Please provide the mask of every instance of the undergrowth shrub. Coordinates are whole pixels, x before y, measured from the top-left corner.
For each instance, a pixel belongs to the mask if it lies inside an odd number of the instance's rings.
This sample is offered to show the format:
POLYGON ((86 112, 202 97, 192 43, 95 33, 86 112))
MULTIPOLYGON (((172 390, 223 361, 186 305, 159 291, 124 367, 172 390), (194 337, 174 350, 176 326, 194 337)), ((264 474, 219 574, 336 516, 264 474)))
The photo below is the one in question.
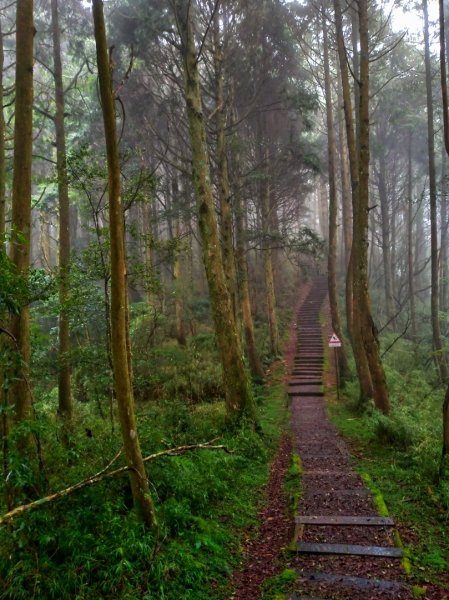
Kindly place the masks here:
MULTIPOLYGON (((264 435, 259 435, 245 423, 237 431, 228 428, 224 403, 207 401, 191 404, 175 397, 140 403, 138 425, 142 451, 145 456, 170 447, 207 441, 215 438, 231 451, 203 450, 147 462, 147 471, 160 525, 160 537, 156 539, 138 523, 132 510, 132 500, 127 477, 106 481, 21 516, 6 527, 0 527, 0 597, 6 600, 78 598, 83 600, 98 599, 207 600, 229 598, 229 576, 240 560, 240 537, 256 520, 263 494, 262 487, 268 476, 268 462, 277 444, 286 408, 283 386, 273 385, 268 391, 257 388, 264 435)), ((101 470, 121 447, 120 431, 109 419, 101 417, 94 403, 76 403, 69 448, 65 446, 60 423, 56 417, 57 395, 52 389, 36 401, 37 425, 43 446, 46 474, 52 491, 71 485, 101 470)), ((124 463, 122 454, 113 467, 124 463)), ((213 354, 204 360, 215 362, 213 354)), ((179 354, 167 352, 179 360, 179 354)))

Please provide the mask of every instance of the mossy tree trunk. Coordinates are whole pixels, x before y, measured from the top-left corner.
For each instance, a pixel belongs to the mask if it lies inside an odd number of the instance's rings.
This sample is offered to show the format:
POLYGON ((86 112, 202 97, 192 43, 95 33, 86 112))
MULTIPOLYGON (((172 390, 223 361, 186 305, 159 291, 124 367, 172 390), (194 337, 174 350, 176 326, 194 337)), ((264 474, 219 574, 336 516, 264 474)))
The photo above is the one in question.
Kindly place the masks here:
POLYGON ((116 131, 116 118, 105 26, 102 0, 93 0, 92 5, 99 81, 107 154, 110 243, 111 291, 111 327, 114 382, 120 423, 126 459, 130 470, 130 481, 133 498, 141 520, 151 528, 156 528, 156 520, 147 477, 142 457, 136 423, 127 329, 128 323, 127 314, 128 310, 124 234, 124 221, 121 197, 120 165, 116 131))
MULTIPOLYGON (((261 207, 262 229, 262 248, 267 314, 269 326, 270 344, 270 353, 275 356, 279 354, 280 348, 276 303, 276 297, 273 271, 272 248, 272 232, 271 223, 272 219, 271 214, 272 209, 271 204, 271 188, 269 178, 269 160, 268 151, 265 150, 264 161, 264 172, 261 183, 261 207)), ((263 135, 260 140, 264 140, 263 135)))
POLYGON ((370 297, 368 287, 368 227, 369 205, 369 161, 370 157, 369 142, 369 54, 368 11, 367 0, 358 0, 359 18, 360 51, 359 102, 359 127, 360 135, 358 168, 359 172, 358 207, 353 245, 354 251, 354 295, 358 300, 360 311, 360 324, 363 343, 368 361, 373 387, 373 395, 375 406, 385 414, 389 412, 389 398, 385 375, 380 355, 376 329, 372 318, 370 297))
MULTIPOLYGON (((447 155, 449 155, 449 107, 447 83, 446 54, 445 22, 444 5, 443 0, 439 0, 439 23, 440 45, 440 74, 442 98, 444 143, 447 155)), ((443 434, 442 455, 440 469, 440 475, 443 477, 449 477, 449 381, 448 383, 442 409, 443 429, 443 434)), ((426 46, 426 81, 427 79, 427 74, 428 32, 427 2, 424 0, 425 14, 426 21, 425 26, 427 33, 425 40, 426 46)))
MULTIPOLYGON (((33 41, 34 37, 33 0, 17 0, 16 17, 16 40, 15 113, 12 204, 11 258, 21 276, 26 277, 30 264, 31 224, 32 149, 33 91, 33 41)), ((16 380, 11 386, 9 393, 10 402, 14 405, 16 422, 20 422, 32 417, 32 399, 29 378, 29 368, 31 352, 30 345, 30 325, 28 304, 20 308, 19 313, 12 318, 11 331, 15 338, 15 349, 19 352, 21 365, 16 380)), ((31 435, 25 435, 20 442, 24 448, 32 446, 31 435)))
MULTIPOLYGON (((385 155, 381 150, 379 158, 379 168, 376 172, 380 206, 381 210, 382 255, 384 271, 384 285, 386 313, 387 322, 390 324, 392 329, 395 330, 394 306, 393 281, 393 276, 392 267, 393 263, 392 254, 392 244, 390 215, 386 176, 387 170, 385 155)), ((385 136, 380 135, 379 137, 385 140, 385 136)), ((380 127, 383 128, 385 124, 383 122, 380 127)))
POLYGON ((225 277, 210 175, 209 156, 206 138, 206 132, 202 106, 197 50, 195 46, 192 20, 195 3, 188 0, 175 0, 175 12, 181 44, 181 51, 184 80, 184 88, 192 155, 192 178, 196 196, 199 227, 202 246, 203 263, 205 268, 218 346, 223 370, 226 404, 230 422, 237 423, 245 414, 251 421, 256 422, 256 409, 252 391, 243 361, 240 339, 233 313, 231 299, 225 277))
POLYGON ((217 140, 216 148, 218 171, 218 181, 219 201, 221 216, 221 226, 220 231, 224 272, 231 299, 234 318, 238 323, 237 298, 236 269, 233 236, 233 215, 229 176, 229 170, 225 126, 226 128, 226 105, 224 93, 223 52, 220 36, 219 11, 217 10, 214 21, 213 38, 213 58, 214 62, 216 117, 215 115, 217 140))
POLYGON ((4 97, 3 76, 4 60, 3 37, 2 27, 0 21, 0 246, 3 247, 3 237, 5 233, 6 192, 6 184, 5 179, 6 175, 5 148, 5 122, 3 106, 4 106, 4 97))
POLYGON ((352 283, 352 289, 346 293, 352 301, 352 306, 350 311, 351 317, 347 322, 352 324, 352 330, 349 331, 360 388, 360 405, 365 405, 368 400, 373 397, 373 389, 370 370, 361 332, 361 310, 360 301, 355 291, 355 274, 357 245, 359 230, 358 220, 359 206, 359 172, 351 94, 344 39, 342 12, 340 0, 334 0, 334 6, 337 46, 339 61, 347 144, 348 148, 350 172, 353 216, 353 229, 351 253, 348 269, 348 281, 352 283))
POLYGON ((59 324, 59 345, 58 414, 65 419, 70 420, 73 412, 71 386, 71 371, 69 359, 70 346, 69 327, 69 318, 67 310, 67 305, 69 294, 70 235, 70 212, 68 182, 66 162, 66 149, 64 116, 65 108, 61 54, 58 0, 51 0, 53 48, 53 72, 55 87, 56 113, 55 118, 57 167, 59 206, 59 301, 60 305, 59 324))
POLYGON ((337 278, 337 209, 336 168, 336 143, 334 125, 329 57, 328 34, 325 11, 323 7, 322 13, 323 47, 323 57, 327 129, 328 145, 328 156, 329 214, 328 243, 328 280, 329 300, 333 330, 342 342, 341 346, 338 350, 338 359, 341 381, 346 380, 349 376, 348 363, 342 333, 338 303, 337 278))
POLYGON ((441 338, 441 333, 439 311, 439 273, 437 203, 437 190, 435 160, 434 108, 433 106, 432 73, 430 50, 428 4, 427 0, 423 0, 424 26, 425 66, 425 72, 427 104, 427 133, 429 185, 430 223, 431 265, 431 313, 432 337, 436 363, 441 381, 447 384, 449 377, 449 372, 441 338))
MULTIPOLYGON (((264 375, 263 369, 257 349, 252 312, 252 307, 249 283, 249 277, 247 257, 247 251, 245 239, 245 232, 244 205, 242 195, 243 186, 240 174, 240 156, 237 136, 235 135, 231 148, 232 150, 232 171, 234 175, 233 196, 234 194, 234 209, 236 232, 236 251, 238 291, 241 310, 246 349, 249 365, 252 377, 257 380, 262 380, 264 375)), ((238 120, 235 109, 232 114, 232 125, 234 129, 238 120)))
POLYGON ((413 173, 412 150, 412 141, 413 133, 410 129, 408 137, 407 160, 407 246, 408 284, 409 303, 412 339, 416 344, 417 334, 416 305, 415 291, 414 260, 413 235, 413 223, 414 219, 413 210, 413 173))

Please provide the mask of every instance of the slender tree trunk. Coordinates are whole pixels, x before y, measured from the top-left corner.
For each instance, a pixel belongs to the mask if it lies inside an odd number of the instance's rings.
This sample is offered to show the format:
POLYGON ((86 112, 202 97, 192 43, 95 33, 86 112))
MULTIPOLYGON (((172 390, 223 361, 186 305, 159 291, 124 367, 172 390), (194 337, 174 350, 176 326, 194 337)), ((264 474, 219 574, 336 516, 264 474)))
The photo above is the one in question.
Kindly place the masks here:
MULTIPOLYGON (((342 206, 343 235, 344 243, 344 253, 346 269, 348 268, 350 257, 352 241, 352 219, 351 200, 350 177, 346 136, 345 129, 341 120, 344 116, 343 111, 339 117, 339 127, 338 125, 339 139, 340 167, 342 206)), ((338 106, 342 106, 341 82, 339 78, 338 85, 338 106)))
MULTIPOLYGON (((351 255, 352 239, 352 216, 351 199, 350 176, 347 139, 344 124, 344 113, 342 107, 339 112, 339 145, 340 165, 342 208, 344 247, 344 253, 346 273, 345 284, 345 304, 347 328, 349 337, 352 344, 353 320, 353 285, 351 255)), ((343 107, 341 76, 338 76, 338 106, 343 107)))
POLYGON ((340 0, 334 0, 334 6, 337 42, 341 81, 347 140, 349 155, 353 217, 353 237, 351 255, 348 270, 348 279, 354 283, 350 294, 352 301, 352 325, 351 340, 360 388, 360 403, 362 407, 373 395, 373 390, 371 376, 361 330, 361 312, 360 299, 355 291, 356 246, 359 233, 358 226, 359 200, 359 172, 353 116, 351 95, 343 32, 343 24, 340 0))
MULTIPOLYGON (((385 158, 382 152, 379 161, 379 170, 377 174, 377 179, 381 212, 382 254, 384 273, 386 317, 389 323, 393 317, 394 310, 393 306, 392 277, 391 239, 390 232, 390 220, 386 179, 386 169, 385 158)), ((394 321, 392 325, 394 330, 394 321)))
MULTIPOLYGON (((262 206, 263 253, 264 274, 265 282, 266 298, 270 337, 270 351, 273 356, 279 354, 279 336, 277 320, 276 302, 273 272, 271 243, 270 210, 270 184, 268 180, 262 182, 261 198, 262 206)), ((265 156, 266 170, 268 167, 268 160, 265 156)))
POLYGON ((444 148, 443 150, 442 161, 441 192, 440 215, 440 227, 441 231, 440 246, 440 258, 439 262, 440 272, 440 299, 439 301, 440 311, 447 312, 448 308, 448 280, 449 276, 448 261, 448 245, 449 241, 448 228, 448 207, 447 156, 444 148))
MULTIPOLYGON (((446 152, 449 156, 449 113, 446 66, 445 33, 444 27, 445 25, 444 4, 443 0, 439 0, 440 47, 440 64, 443 116, 444 141, 446 152)), ((448 383, 442 409, 443 427, 443 433, 442 456, 440 468, 440 476, 447 476, 449 469, 449 381, 448 383)), ((443 228, 448 226, 446 220, 447 216, 445 213, 445 219, 442 223, 443 228)), ((426 0, 424 0, 425 14, 427 10, 426 0)), ((447 231, 445 231, 444 240, 446 244, 447 235, 447 231)), ((443 244, 443 233, 441 243, 443 244)), ((428 28, 427 21, 425 27, 428 28)), ((445 253, 447 252, 445 247, 445 253)))
POLYGON ((416 344, 417 329, 416 322, 415 289, 414 266, 415 264, 413 246, 413 180, 412 147, 412 139, 413 133, 411 129, 409 133, 408 146, 407 169, 407 252, 408 274, 408 287, 411 327, 413 340, 416 344))
MULTIPOLYGON (((34 29, 32 0, 17 0, 16 19, 16 48, 15 111, 13 172, 11 258, 18 271, 25 277, 30 264, 31 214, 32 137, 33 97, 33 47, 34 29)), ((16 349, 20 355, 21 365, 17 380, 10 388, 10 397, 15 408, 15 417, 17 422, 32 418, 32 400, 29 379, 29 368, 31 352, 30 339, 29 306, 21 307, 19 314, 13 317, 11 329, 16 341, 16 349)), ((24 446, 31 445, 31 438, 28 434, 22 439, 24 446)))
POLYGON ((328 145, 329 215, 328 238, 328 283, 331 318, 333 330, 343 343, 338 350, 338 360, 340 371, 342 382, 350 376, 341 327, 338 303, 337 278, 336 270, 337 266, 337 194, 335 177, 336 167, 336 146, 334 126, 333 111, 328 44, 328 36, 325 12, 322 8, 323 51, 325 86, 326 118, 328 145))
POLYGON ((111 323, 114 382, 123 441, 127 463, 130 468, 130 481, 134 502, 142 520, 149 527, 156 528, 156 519, 140 447, 136 424, 131 376, 129 368, 129 350, 127 342, 127 293, 124 236, 124 223, 121 199, 120 165, 116 133, 116 119, 102 1, 93 0, 92 4, 100 91, 106 142, 108 169, 109 220, 110 232, 111 260, 111 323))
MULTIPOLYGON (((231 149, 232 166, 231 171, 234 175, 233 180, 234 212, 234 216, 236 232, 236 250, 238 293, 241 308, 246 350, 251 374, 254 379, 261 381, 264 376, 262 365, 257 350, 252 313, 251 298, 248 277, 247 251, 245 239, 245 229, 244 210, 242 195, 242 183, 240 173, 240 156, 237 136, 235 133, 231 149)), ((237 121, 237 117, 233 109, 232 116, 232 126, 235 132, 237 121)))
POLYGON ((185 327, 183 293, 184 286, 182 264, 182 252, 179 246, 181 238, 181 226, 179 214, 176 219, 176 228, 175 233, 178 246, 175 252, 173 271, 173 275, 175 290, 175 310, 176 332, 176 337, 180 346, 187 346, 187 341, 185 327))
POLYGON ((221 241, 224 273, 231 298, 234 318, 238 323, 236 274, 235 257, 233 238, 233 230, 232 207, 229 178, 226 137, 225 132, 225 109, 223 63, 223 55, 220 38, 219 17, 217 10, 214 27, 214 61, 215 79, 216 111, 217 146, 218 184, 221 219, 221 241))
POLYGON ((438 241, 437 204, 437 195, 435 161, 434 122, 432 87, 432 77, 430 55, 428 4, 427 0, 423 0, 424 24, 425 61, 426 81, 427 109, 428 153, 429 185, 430 218, 431 240, 431 315, 433 346, 440 379, 444 383, 448 383, 449 373, 441 338, 439 311, 439 286, 438 241))
POLYGON ((354 244, 356 251, 354 259, 354 295, 359 298, 361 321, 361 333, 369 365, 373 387, 373 396, 376 407, 387 415, 390 407, 385 375, 380 355, 376 329, 372 318, 368 284, 368 266, 367 262, 368 248, 369 180, 369 87, 369 45, 368 22, 368 7, 367 0, 358 0, 359 16, 360 50, 360 70, 359 87, 360 91, 359 116, 360 142, 359 165, 359 186, 357 220, 356 218, 357 230, 354 235, 354 244))
MULTIPOLYGON (((3 105, 4 107, 3 75, 4 61, 3 38, 2 26, 0 21, 0 252, 4 251, 5 220, 6 206, 6 189, 5 180, 6 174, 5 151, 5 123, 3 105)), ((0 355, 3 359, 0 365, 0 410, 1 414, 0 427, 0 438, 2 450, 2 469, 4 481, 7 481, 9 460, 8 443, 9 429, 7 405, 7 396, 3 386, 4 382, 4 371, 6 367, 6 363, 7 345, 4 343, 3 336, 0 336, 0 355)), ((10 503, 7 498, 8 509, 10 507, 10 503)))
POLYGON ((223 369, 227 410, 231 422, 237 422, 245 415, 253 422, 257 421, 254 398, 242 357, 240 339, 233 314, 231 299, 226 283, 224 272, 210 176, 209 157, 206 139, 206 133, 202 107, 197 52, 195 47, 192 20, 192 14, 195 4, 189 0, 176 0, 175 9, 181 42, 181 49, 184 77, 184 89, 192 152, 192 177, 197 200, 198 215, 204 265, 206 273, 217 341, 223 369))
POLYGON ((3 106, 4 106, 4 97, 3 76, 4 60, 3 37, 2 27, 0 21, 0 247, 3 248, 3 239, 5 232, 6 195, 6 187, 5 183, 6 173, 5 140, 5 122, 3 106))
POLYGON ((64 116, 65 108, 62 71, 58 0, 51 0, 54 74, 56 107, 55 122, 59 207, 59 301, 60 305, 59 326, 59 370, 58 393, 59 401, 58 412, 64 419, 71 419, 72 415, 71 372, 69 361, 70 341, 69 334, 69 319, 67 309, 67 303, 69 295, 70 232, 70 214, 68 182, 66 164, 66 150, 64 116))

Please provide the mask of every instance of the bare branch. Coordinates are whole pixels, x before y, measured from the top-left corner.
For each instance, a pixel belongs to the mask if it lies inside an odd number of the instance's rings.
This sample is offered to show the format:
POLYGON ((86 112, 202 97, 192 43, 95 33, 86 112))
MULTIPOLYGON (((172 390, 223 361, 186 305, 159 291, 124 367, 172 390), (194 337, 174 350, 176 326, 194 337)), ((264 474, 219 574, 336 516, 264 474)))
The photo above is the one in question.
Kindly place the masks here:
MULTIPOLYGON (((121 449, 108 464, 100 471, 96 474, 78 483, 61 490, 25 505, 21 505, 6 513, 0 517, 0 526, 10 522, 16 517, 24 513, 72 494, 79 490, 93 485, 111 477, 120 476, 133 469, 131 466, 124 466, 108 472, 108 470, 121 454, 121 449)), ((233 452, 223 445, 213 445, 217 438, 204 443, 180 446, 161 451, 150 455, 144 458, 142 462, 147 462, 165 456, 177 456, 185 453, 191 450, 202 449, 207 449, 212 450, 219 449, 229 454, 233 452)))

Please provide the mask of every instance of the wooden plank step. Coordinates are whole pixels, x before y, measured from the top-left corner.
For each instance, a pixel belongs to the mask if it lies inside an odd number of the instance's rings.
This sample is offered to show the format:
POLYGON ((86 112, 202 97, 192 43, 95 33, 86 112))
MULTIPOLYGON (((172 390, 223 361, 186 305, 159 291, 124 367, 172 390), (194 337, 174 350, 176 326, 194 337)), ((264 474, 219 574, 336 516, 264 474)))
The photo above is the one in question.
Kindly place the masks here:
POLYGON ((320 397, 324 396, 324 392, 320 388, 320 386, 292 386, 288 391, 288 396, 314 397, 320 397), (314 387, 317 389, 306 389, 314 387))
POLYGON ((343 516, 339 515, 331 516, 316 516, 303 515, 295 517, 295 522, 299 524, 320 525, 340 525, 344 526, 347 525, 378 526, 394 526, 394 520, 390 517, 368 516, 343 516))
POLYGON ((324 368, 320 367, 315 367, 308 369, 306 369, 303 367, 300 368, 294 368, 292 372, 292 375, 307 376, 314 376, 318 374, 321 375, 324 368))
POLYGON ((361 497, 365 496, 365 497, 370 495, 370 491, 365 488, 359 487, 361 488, 343 489, 338 489, 316 490, 313 491, 313 496, 321 495, 328 496, 336 495, 337 496, 357 496, 361 497))
POLYGON ((401 582, 397 581, 373 578, 373 579, 360 577, 336 574, 319 572, 298 572, 298 576, 311 582, 326 583, 330 583, 334 585, 340 585, 346 587, 356 588, 368 590, 399 591, 409 589, 407 585, 401 582))
POLYGON ((400 548, 394 547, 371 546, 352 544, 315 543, 311 543, 299 542, 297 545, 297 553, 314 554, 326 554, 349 555, 398 558, 402 557, 403 552, 400 548))

